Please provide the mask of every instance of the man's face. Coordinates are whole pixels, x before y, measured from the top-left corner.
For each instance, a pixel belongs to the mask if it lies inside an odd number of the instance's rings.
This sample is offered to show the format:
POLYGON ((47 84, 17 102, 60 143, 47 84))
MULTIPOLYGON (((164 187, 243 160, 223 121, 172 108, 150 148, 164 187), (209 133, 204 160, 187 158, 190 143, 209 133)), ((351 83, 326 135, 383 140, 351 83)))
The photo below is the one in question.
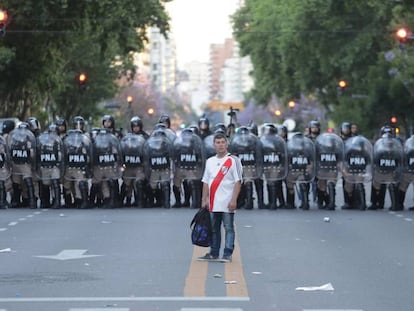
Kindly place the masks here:
POLYGON ((221 153, 227 152, 228 144, 227 140, 224 138, 219 138, 214 140, 214 144, 216 152, 220 154, 221 153))

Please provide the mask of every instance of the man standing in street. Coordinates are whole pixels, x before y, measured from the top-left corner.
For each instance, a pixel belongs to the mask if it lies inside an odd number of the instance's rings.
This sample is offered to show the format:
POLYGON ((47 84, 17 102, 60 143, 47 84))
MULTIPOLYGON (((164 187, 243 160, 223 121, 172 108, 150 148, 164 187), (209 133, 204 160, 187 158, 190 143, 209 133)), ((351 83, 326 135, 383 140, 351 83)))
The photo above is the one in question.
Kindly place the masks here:
POLYGON ((210 210, 212 225, 212 240, 210 252, 204 256, 199 258, 199 260, 217 260, 219 257, 221 241, 221 224, 223 223, 225 231, 225 245, 223 253, 222 260, 229 262, 231 261, 234 248, 235 235, 234 226, 234 215, 237 205, 237 200, 240 190, 242 179, 242 167, 240 159, 228 153, 228 142, 226 136, 221 133, 216 133, 214 137, 214 146, 216 151, 216 155, 211 157, 207 160, 203 177, 202 207, 210 210))

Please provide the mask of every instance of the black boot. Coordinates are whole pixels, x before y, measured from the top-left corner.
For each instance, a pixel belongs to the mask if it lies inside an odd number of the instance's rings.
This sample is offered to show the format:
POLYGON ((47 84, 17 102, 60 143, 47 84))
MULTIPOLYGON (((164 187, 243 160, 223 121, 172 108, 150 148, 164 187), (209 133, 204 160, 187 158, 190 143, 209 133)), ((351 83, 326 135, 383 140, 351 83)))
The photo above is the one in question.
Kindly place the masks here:
POLYGON ((391 205, 390 210, 393 211, 401 211, 403 208, 403 206, 399 204, 397 197, 397 189, 395 184, 390 184, 388 187, 391 201, 391 205))
POLYGON ((13 183, 12 186, 12 200, 11 202, 12 208, 17 208, 22 207, 21 196, 21 188, 19 184, 15 183, 13 183))
POLYGON ((245 209, 249 209, 249 210, 253 209, 253 182, 251 181, 249 181, 245 183, 246 189, 245 187, 246 191, 245 208, 245 209))
POLYGON ((381 185, 378 196, 378 209, 384 209, 384 203, 385 199, 386 191, 387 186, 385 184, 381 184, 381 185))
POLYGON ((164 182, 162 182, 162 188, 163 204, 164 208, 168 209, 171 208, 170 195, 171 190, 170 189, 170 183, 166 181, 164 182))
POLYGON ((63 188, 63 196, 65 204, 64 208, 72 208, 74 207, 74 203, 73 200, 72 195, 68 189, 63 188))
POLYGON ((263 180, 259 178, 254 180, 255 186, 258 202, 257 201, 258 209, 263 209, 264 207, 264 203, 263 192, 264 194, 263 187, 263 180))
POLYGON ((141 180, 136 180, 135 183, 135 206, 138 208, 143 208, 144 206, 144 182, 141 180))
POLYGON ((286 207, 288 209, 295 209, 295 190, 294 188, 292 189, 287 189, 287 193, 286 202, 287 202, 286 207))
POLYGON ((188 207, 190 206, 191 188, 188 180, 184 180, 183 182, 184 198, 184 203, 180 206, 184 207, 188 207))
POLYGON ((54 179, 53 181, 52 179, 52 186, 54 199, 53 200, 53 205, 51 206, 53 209, 57 209, 61 208, 61 193, 60 182, 58 179, 54 179))
POLYGON ((34 209, 38 208, 37 207, 36 197, 35 197, 33 180, 32 177, 28 177, 24 179, 24 182, 27 188, 28 194, 28 202, 29 208, 34 209))
POLYGON ((309 210, 309 184, 301 183, 299 186, 302 198, 302 200, 300 208, 301 208, 304 210, 309 210))
POLYGON ((174 185, 173 186, 173 191, 175 199, 175 204, 171 207, 175 208, 179 208, 184 206, 183 205, 181 202, 181 189, 178 187, 174 185))
POLYGON ((88 189, 88 185, 87 181, 81 181, 79 182, 79 186, 81 197, 81 201, 78 207, 81 209, 86 209, 90 207, 89 202, 88 189))
POLYGON ((328 182, 328 193, 325 197, 326 207, 327 210, 335 210, 336 207, 335 202, 335 193, 336 195, 335 184, 332 182, 328 182))
POLYGON ((404 210, 404 204, 406 192, 399 189, 398 188, 397 195, 397 200, 400 210, 404 210))
POLYGON ((276 202, 277 202, 280 204, 275 207, 278 208, 282 209, 286 208, 284 195, 283 190, 283 188, 282 181, 276 181, 275 185, 276 189, 275 191, 276 195, 276 202))
POLYGON ((39 182, 40 194, 40 200, 41 208, 50 208, 50 190, 49 186, 44 184, 41 182, 39 182))
POLYGON ((371 190, 371 202, 370 206, 367 207, 368 210, 377 210, 378 208, 378 202, 379 190, 375 189, 372 185, 371 190))
POLYGON ((0 181, 0 209, 6 209, 10 206, 9 205, 7 201, 7 195, 6 191, 5 182, 4 181, 0 181))
POLYGON ((359 182, 356 186, 355 190, 356 194, 356 208, 360 210, 366 210, 366 206, 365 191, 364 185, 360 183, 359 182))
POLYGON ((201 208, 201 192, 200 181, 198 180, 191 180, 190 179, 189 184, 191 188, 191 208, 193 209, 197 209, 201 208))
POLYGON ((325 192, 320 190, 321 189, 317 189, 317 205, 318 209, 325 209, 325 207, 324 203, 326 198, 326 194, 325 192))
POLYGON ((100 192, 100 184, 96 183, 92 183, 91 185, 89 198, 90 202, 89 202, 91 207, 97 207, 99 204, 99 200, 100 200, 99 196, 100 192))
POLYGON ((240 191, 237 200, 237 209, 243 209, 245 208, 246 194, 246 182, 243 182, 241 185, 240 191))
POLYGON ((274 210, 277 208, 276 201, 276 186, 275 182, 269 182, 267 186, 268 196, 268 203, 267 208, 273 210, 274 210))
POLYGON ((117 180, 114 180, 112 179, 107 181, 109 186, 110 198, 109 203, 111 208, 115 208, 119 207, 118 202, 119 204, 119 184, 117 180))

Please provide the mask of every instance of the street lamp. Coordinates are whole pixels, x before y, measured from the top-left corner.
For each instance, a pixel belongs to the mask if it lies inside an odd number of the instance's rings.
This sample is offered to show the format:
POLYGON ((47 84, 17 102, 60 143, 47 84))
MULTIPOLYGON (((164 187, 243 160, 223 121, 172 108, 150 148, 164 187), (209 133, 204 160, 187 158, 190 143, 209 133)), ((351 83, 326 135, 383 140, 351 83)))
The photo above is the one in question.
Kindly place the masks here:
POLYGON ((133 97, 131 96, 127 96, 127 101, 129 105, 130 107, 133 101, 133 97))
POLYGON ((295 101, 292 100, 288 102, 288 107, 292 109, 294 108, 296 104, 295 101))

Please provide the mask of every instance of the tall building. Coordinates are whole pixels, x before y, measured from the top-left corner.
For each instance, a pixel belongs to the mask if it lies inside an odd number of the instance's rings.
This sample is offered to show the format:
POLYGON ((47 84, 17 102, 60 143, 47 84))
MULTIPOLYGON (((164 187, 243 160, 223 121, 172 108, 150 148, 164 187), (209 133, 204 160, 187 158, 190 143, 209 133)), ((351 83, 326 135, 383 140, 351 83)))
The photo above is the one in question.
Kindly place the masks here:
POLYGON ((225 40, 224 44, 210 44, 210 58, 209 81, 209 88, 210 100, 214 100, 221 99, 222 97, 221 83, 220 82, 221 72, 226 60, 232 57, 233 53, 234 43, 234 39, 230 38, 225 40))
POLYGON ((233 56, 225 61, 224 65, 221 72, 220 82, 220 86, 222 95, 222 102, 243 102, 245 93, 251 90, 253 86, 253 80, 250 74, 253 68, 250 58, 249 56, 241 57, 239 53, 239 47, 236 41, 233 51, 233 56))
POLYGON ((150 65, 150 77, 152 85, 159 91, 163 93, 175 88, 177 84, 177 64, 175 43, 172 35, 168 40, 163 36, 158 28, 153 27, 149 29, 149 43, 150 65))

